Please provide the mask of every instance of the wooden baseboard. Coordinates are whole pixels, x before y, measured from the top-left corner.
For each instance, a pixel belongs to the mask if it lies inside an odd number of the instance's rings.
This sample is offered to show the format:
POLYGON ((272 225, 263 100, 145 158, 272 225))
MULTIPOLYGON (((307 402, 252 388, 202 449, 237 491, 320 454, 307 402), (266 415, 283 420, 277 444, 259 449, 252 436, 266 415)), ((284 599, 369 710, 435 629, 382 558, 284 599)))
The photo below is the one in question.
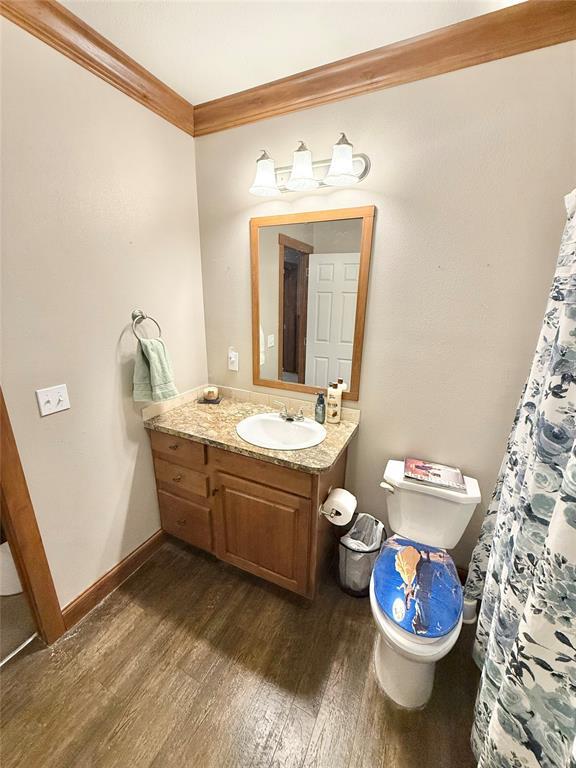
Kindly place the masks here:
POLYGON ((69 630, 124 581, 143 565, 146 560, 153 555, 165 540, 165 534, 163 530, 159 530, 126 557, 65 607, 62 612, 67 631, 69 630))

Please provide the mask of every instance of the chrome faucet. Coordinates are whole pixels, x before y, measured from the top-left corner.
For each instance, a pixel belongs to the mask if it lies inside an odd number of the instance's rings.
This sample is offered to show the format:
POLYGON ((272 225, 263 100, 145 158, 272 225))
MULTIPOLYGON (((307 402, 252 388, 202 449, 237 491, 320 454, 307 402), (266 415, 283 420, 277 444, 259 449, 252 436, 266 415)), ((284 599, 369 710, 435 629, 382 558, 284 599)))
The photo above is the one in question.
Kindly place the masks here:
POLYGON ((286 404, 279 401, 274 401, 276 404, 281 406, 281 410, 278 415, 285 421, 291 422, 296 421, 303 421, 305 417, 304 416, 302 407, 300 408, 297 414, 289 412, 286 404))

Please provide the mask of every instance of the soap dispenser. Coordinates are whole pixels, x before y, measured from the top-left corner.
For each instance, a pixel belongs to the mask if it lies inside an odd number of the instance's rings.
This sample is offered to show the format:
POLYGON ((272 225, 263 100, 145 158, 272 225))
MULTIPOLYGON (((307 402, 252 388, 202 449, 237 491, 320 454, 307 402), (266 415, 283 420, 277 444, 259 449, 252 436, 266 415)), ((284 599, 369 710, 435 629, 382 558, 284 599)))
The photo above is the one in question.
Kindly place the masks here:
POLYGON ((317 393, 317 399, 315 407, 315 421, 321 424, 324 424, 326 415, 326 406, 324 394, 322 391, 317 393))

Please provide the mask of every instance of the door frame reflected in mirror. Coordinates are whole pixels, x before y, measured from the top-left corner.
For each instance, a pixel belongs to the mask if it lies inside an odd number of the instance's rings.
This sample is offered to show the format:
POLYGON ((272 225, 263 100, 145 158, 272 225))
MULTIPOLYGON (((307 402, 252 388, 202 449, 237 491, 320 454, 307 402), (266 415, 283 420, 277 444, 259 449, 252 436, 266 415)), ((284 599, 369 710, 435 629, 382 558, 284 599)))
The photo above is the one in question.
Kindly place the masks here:
POLYGON ((307 314, 308 300, 307 292, 309 255, 314 251, 313 246, 283 234, 278 234, 279 252, 279 291, 278 304, 279 308, 278 329, 278 380, 283 381, 285 351, 287 339, 286 306, 285 300, 287 275, 286 270, 286 249, 297 255, 295 274, 296 280, 295 315, 293 319, 295 326, 294 351, 296 374, 298 379, 297 383, 304 384, 306 361, 306 352, 305 341, 307 326, 307 314))
MULTIPOLYGON (((348 390, 344 394, 344 398, 350 400, 359 400, 359 395, 362 355, 372 243, 375 206, 364 206, 360 207, 328 210, 251 218, 250 224, 251 275, 252 291, 252 342, 253 364, 253 384, 258 386, 309 393, 315 393, 320 388, 302 383, 285 381, 278 379, 263 379, 260 374, 260 260, 259 237, 260 229, 284 225, 356 219, 362 219, 356 311, 355 319, 351 374, 348 390)), ((297 241, 287 235, 279 235, 280 276, 279 285, 279 297, 280 317, 283 312, 283 278, 284 264, 283 251, 286 246, 306 254, 306 259, 312 251, 312 247, 307 244, 297 241)), ((279 361, 283 360, 282 348, 284 335, 279 331, 278 337, 279 353, 279 361)))

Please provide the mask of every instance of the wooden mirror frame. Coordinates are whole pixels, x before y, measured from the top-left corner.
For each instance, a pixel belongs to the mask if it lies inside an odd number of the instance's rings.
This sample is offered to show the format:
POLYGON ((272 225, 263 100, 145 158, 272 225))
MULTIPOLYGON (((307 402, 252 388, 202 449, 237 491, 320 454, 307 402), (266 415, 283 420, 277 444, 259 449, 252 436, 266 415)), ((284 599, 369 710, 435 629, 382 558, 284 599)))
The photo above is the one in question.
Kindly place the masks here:
POLYGON ((318 391, 318 387, 292 382, 286 382, 274 379, 264 379, 260 377, 260 310, 259 291, 260 287, 259 270, 260 266, 259 237, 260 228, 282 225, 332 221, 347 219, 362 219, 359 272, 353 348, 351 378, 348 389, 342 397, 349 400, 359 400, 359 393, 364 330, 375 211, 375 206, 358 207, 251 218, 250 225, 251 272, 252 296, 252 344, 253 366, 253 384, 259 386, 313 394, 318 391))

